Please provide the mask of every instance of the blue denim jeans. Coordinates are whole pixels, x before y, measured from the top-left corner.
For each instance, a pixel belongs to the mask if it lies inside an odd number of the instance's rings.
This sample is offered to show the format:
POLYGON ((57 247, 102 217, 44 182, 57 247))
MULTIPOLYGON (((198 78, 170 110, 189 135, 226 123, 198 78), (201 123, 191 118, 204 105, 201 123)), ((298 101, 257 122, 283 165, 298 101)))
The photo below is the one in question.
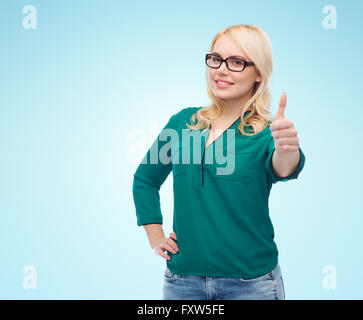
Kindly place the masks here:
POLYGON ((275 268, 270 272, 262 276, 256 278, 250 279, 223 277, 213 277, 194 275, 178 275, 172 272, 166 267, 164 274, 163 296, 163 300, 285 300, 285 294, 283 281, 280 266, 278 263, 275 268))

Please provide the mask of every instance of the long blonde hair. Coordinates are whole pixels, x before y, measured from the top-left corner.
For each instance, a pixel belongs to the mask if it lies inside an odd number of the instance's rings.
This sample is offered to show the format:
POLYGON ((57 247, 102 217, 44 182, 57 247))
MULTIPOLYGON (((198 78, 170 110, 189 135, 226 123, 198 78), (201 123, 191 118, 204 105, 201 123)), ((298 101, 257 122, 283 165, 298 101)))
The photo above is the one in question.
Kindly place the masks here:
MULTIPOLYGON (((273 118, 270 111, 270 80, 273 70, 273 64, 271 44, 268 36, 261 28, 256 25, 239 24, 228 27, 220 31, 214 38, 211 44, 209 53, 211 53, 217 40, 223 35, 229 36, 246 54, 250 60, 254 62, 257 70, 261 76, 261 82, 255 82, 252 96, 245 104, 242 109, 241 122, 238 126, 239 131, 244 135, 251 136, 265 129, 271 122, 273 118), (253 133, 247 133, 244 129, 245 125, 253 127, 253 133), (245 111, 251 111, 249 114, 244 117, 245 111)), ((208 75, 206 72, 207 80, 207 92, 212 101, 210 105, 200 109, 190 117, 191 125, 187 122, 187 127, 191 129, 198 129, 209 128, 212 120, 216 119, 226 107, 225 103, 214 95, 208 85, 208 75)))

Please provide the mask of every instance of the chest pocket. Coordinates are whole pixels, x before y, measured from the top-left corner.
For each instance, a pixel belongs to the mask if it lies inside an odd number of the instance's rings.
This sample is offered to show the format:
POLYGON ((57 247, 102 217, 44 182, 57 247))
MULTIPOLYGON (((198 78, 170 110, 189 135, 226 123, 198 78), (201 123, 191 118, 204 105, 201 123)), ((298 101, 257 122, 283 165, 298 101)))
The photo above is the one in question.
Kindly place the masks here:
MULTIPOLYGON (((249 148, 247 149, 240 149, 233 152, 225 150, 223 150, 223 163, 218 163, 216 158, 212 164, 212 173, 214 178, 219 179, 224 179, 237 181, 241 181, 247 183, 252 182, 255 176, 255 166, 257 149, 253 148, 249 148)), ((218 156, 216 153, 216 157, 218 156)))
MULTIPOLYGON (((183 155, 183 147, 181 146, 177 147, 173 146, 172 149, 172 166, 173 178, 179 176, 185 175, 187 172, 187 168, 188 164, 184 163, 183 162, 182 153, 183 155)), ((186 152, 185 149, 184 147, 184 152, 186 152)))

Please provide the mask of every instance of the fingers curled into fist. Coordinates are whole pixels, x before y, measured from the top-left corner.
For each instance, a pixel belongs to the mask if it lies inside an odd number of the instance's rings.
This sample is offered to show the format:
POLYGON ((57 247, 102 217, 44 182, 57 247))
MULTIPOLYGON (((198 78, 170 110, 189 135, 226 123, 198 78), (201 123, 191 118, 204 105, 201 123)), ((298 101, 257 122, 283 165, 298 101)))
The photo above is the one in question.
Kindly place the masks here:
POLYGON ((275 117, 270 127, 271 134, 273 138, 275 143, 275 147, 276 151, 280 153, 289 152, 295 152, 299 150, 299 140, 297 136, 298 133, 294 126, 293 122, 286 118, 284 113, 285 111, 287 101, 287 97, 284 91, 280 98, 279 108, 275 117))

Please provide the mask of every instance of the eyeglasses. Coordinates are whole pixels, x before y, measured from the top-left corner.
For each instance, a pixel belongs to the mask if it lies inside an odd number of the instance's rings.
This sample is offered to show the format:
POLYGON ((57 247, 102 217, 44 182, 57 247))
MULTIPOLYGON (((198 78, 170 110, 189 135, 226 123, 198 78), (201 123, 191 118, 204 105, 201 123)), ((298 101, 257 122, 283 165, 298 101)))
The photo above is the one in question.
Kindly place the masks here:
POLYGON ((226 64, 227 68, 231 71, 238 72, 242 72, 247 66, 251 66, 256 65, 252 62, 248 62, 243 59, 239 58, 232 57, 224 59, 221 57, 217 55, 213 54, 206 54, 205 59, 206 65, 211 68, 218 69, 224 61, 226 64))

